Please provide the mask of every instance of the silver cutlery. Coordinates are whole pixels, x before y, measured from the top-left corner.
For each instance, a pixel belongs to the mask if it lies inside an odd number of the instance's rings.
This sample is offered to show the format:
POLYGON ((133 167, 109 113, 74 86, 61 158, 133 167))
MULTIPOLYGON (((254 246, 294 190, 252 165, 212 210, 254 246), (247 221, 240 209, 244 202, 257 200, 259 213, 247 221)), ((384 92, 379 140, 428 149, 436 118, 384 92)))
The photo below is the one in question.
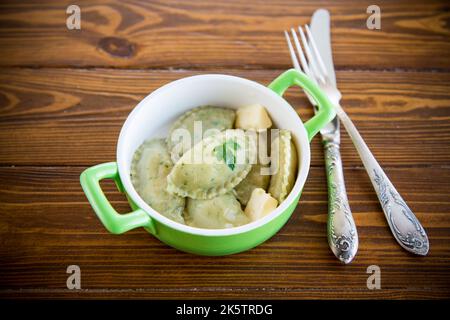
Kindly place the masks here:
MULTIPOLYGON (((340 105, 341 93, 336 87, 334 75, 328 70, 334 70, 331 64, 331 48, 327 51, 326 43, 322 38, 319 46, 316 42, 308 26, 305 25, 306 35, 300 25, 298 29, 303 47, 301 47, 294 29, 291 30, 301 64, 301 69, 287 32, 285 32, 294 67, 303 72, 313 79, 326 94, 335 107, 337 115, 348 133, 356 149, 370 178, 378 197, 388 224, 396 240, 405 250, 418 255, 426 255, 429 250, 429 242, 425 230, 395 188, 382 169, 352 122, 340 105)), ((329 13, 322 9, 314 19, 325 23, 324 16, 329 13)), ((346 217, 352 215, 345 212, 334 216, 329 225, 336 224, 336 217, 346 217)), ((341 223, 348 226, 342 229, 351 228, 348 219, 346 224, 341 223)), ((316 37, 321 35, 314 26, 316 37)), ((333 235, 329 233, 329 239, 333 240, 333 235)), ((336 193, 332 189, 330 193, 336 193)), ((334 161, 330 160, 327 165, 334 161)))
MULTIPOLYGON (((350 208, 346 192, 340 150, 340 137, 339 120, 336 116, 332 121, 320 131, 324 149, 326 174, 328 186, 328 208, 327 231, 328 242, 331 250, 340 261, 347 264, 351 262, 357 253, 358 247, 358 237, 356 228, 350 208)), ((313 32, 317 33, 322 41, 317 44, 324 56, 322 57, 326 60, 330 79, 334 84, 336 83, 333 66, 330 41, 329 16, 327 11, 318 11, 313 15, 311 24, 313 32)), ((285 32, 286 39, 288 44, 293 62, 296 69, 301 70, 290 40, 288 33, 285 32)), ((302 62, 305 58, 295 31, 291 30, 295 46, 300 55, 302 62)), ((316 112, 316 103, 312 98, 308 97, 316 112)))

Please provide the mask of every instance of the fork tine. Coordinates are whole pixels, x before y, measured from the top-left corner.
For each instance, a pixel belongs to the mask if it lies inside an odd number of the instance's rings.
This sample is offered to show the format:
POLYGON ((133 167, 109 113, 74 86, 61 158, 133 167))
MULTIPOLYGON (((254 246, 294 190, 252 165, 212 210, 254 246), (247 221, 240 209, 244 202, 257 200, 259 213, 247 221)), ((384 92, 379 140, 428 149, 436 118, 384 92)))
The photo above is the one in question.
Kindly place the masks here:
POLYGON ((291 29, 292 37, 293 37, 297 52, 300 58, 300 62, 302 66, 304 72, 309 76, 311 76, 311 72, 308 66, 306 59, 304 55, 297 36, 295 31, 292 27, 291 29))
POLYGON ((295 54, 295 52, 292 45, 289 35, 287 31, 284 31, 284 32, 288 46, 291 58, 292 61, 295 69, 300 70, 301 70, 298 60, 295 54))
MULTIPOLYGON (((294 42, 296 38, 296 45, 299 52, 300 57, 302 57, 303 56, 302 60, 302 64, 306 69, 307 70, 301 68, 299 64, 298 59, 295 52, 290 39, 288 31, 284 31, 289 50, 294 67, 296 69, 305 72, 315 83, 315 78, 309 75, 310 73, 308 66, 305 59, 297 38, 296 37, 294 29, 293 32, 294 42)), ((305 93, 311 103, 311 104, 315 106, 316 104, 315 100, 305 91, 305 93)))
POLYGON ((318 61, 319 66, 321 70, 323 76, 326 77, 328 76, 327 71, 325 67, 324 63, 320 54, 317 48, 314 38, 311 33, 308 25, 305 25, 306 32, 308 37, 308 39, 313 49, 313 52, 316 58, 316 61, 318 61))
POLYGON ((298 27, 303 46, 305 50, 308 60, 310 68, 315 76, 316 79, 321 82, 325 82, 320 72, 317 67, 316 62, 312 54, 308 43, 306 39, 305 35, 301 26, 298 27))

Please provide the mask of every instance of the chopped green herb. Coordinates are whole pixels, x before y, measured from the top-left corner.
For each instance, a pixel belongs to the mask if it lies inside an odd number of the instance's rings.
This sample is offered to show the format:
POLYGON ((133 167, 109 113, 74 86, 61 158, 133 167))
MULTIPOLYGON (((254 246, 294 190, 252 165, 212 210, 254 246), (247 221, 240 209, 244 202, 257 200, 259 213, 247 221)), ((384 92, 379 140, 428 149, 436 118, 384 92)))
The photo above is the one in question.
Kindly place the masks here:
POLYGON ((224 161, 227 165, 232 171, 235 169, 236 163, 236 151, 241 148, 240 147, 240 146, 236 141, 232 140, 228 140, 223 144, 214 148, 214 152, 216 157, 219 161, 224 161))

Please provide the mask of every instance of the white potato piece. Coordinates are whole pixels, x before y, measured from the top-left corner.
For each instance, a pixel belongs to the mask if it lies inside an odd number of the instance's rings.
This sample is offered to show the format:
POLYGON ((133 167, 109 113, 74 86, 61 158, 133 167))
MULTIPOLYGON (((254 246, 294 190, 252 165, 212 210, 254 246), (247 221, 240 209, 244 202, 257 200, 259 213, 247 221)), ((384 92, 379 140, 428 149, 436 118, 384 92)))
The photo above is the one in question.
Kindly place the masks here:
POLYGON ((236 128, 247 130, 257 130, 255 131, 266 130, 272 126, 272 122, 266 110, 262 105, 258 104, 254 104, 246 106, 239 108, 236 112, 236 120, 235 124, 236 128))
POLYGON ((279 202, 268 193, 266 193, 264 189, 260 188, 255 188, 252 193, 244 212, 252 220, 250 221, 255 221, 265 216, 274 210, 275 210, 279 202))

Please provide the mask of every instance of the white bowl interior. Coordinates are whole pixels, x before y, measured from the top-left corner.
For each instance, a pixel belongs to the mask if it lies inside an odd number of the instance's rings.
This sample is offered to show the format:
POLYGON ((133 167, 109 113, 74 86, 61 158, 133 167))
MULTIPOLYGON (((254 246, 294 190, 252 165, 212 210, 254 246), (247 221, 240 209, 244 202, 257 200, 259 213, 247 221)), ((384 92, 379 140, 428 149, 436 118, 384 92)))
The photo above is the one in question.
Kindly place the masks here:
POLYGON ((120 133, 117 150, 117 158, 120 177, 127 193, 138 206, 146 211, 155 219, 176 229, 195 234, 210 235, 225 235, 244 232, 266 223, 283 212, 301 190, 305 182, 308 173, 310 161, 310 150, 306 131, 298 115, 285 100, 266 87, 250 80, 232 76, 215 74, 210 74, 184 78, 170 83, 153 92, 140 102, 128 117, 120 133), (147 139, 167 137, 169 127, 180 115, 189 110, 198 106, 207 105, 219 106, 237 109, 243 105, 258 103, 265 106, 270 115, 275 127, 286 129, 291 131, 298 151, 299 167, 297 179, 293 189, 288 197, 274 212, 259 220, 243 226, 227 229, 203 229, 186 226, 173 221, 158 213, 142 200, 135 190, 131 182, 130 175, 131 160, 136 149, 147 139))

